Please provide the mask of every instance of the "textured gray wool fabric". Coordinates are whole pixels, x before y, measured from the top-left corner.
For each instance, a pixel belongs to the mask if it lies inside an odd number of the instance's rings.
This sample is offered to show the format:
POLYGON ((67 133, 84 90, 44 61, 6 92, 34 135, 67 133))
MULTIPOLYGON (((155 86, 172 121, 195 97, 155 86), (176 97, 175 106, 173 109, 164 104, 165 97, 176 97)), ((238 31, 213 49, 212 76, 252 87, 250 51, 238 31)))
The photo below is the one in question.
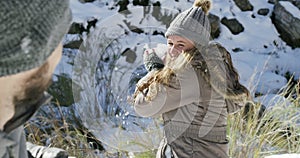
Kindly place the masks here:
POLYGON ((166 38, 167 37, 171 35, 178 35, 186 38, 192 40, 197 48, 202 46, 207 45, 210 39, 210 24, 209 20, 206 15, 203 11, 201 7, 196 7, 194 6, 189 9, 179 14, 171 23, 165 34, 166 38))
POLYGON ((0 77, 14 74, 34 68, 42 65, 58 45, 69 28, 71 21, 71 12, 69 8, 69 0, 10 0, 6 1, 0 1, 0 77))

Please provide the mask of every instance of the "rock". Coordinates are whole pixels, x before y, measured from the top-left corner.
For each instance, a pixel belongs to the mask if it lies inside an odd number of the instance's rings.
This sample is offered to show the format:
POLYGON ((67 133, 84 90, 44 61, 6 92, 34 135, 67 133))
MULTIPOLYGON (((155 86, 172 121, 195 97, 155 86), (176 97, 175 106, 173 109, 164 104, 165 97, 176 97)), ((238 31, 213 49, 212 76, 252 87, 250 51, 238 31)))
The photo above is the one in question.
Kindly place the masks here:
POLYGON ((238 20, 234 18, 235 19, 228 19, 225 17, 223 17, 221 21, 221 23, 225 25, 232 33, 232 34, 236 35, 244 31, 244 27, 243 26, 238 20))
POLYGON ((299 1, 294 1, 293 5, 294 4, 299 10, 300 8, 300 1, 298 0, 299 1))
POLYGON ((63 45, 64 48, 77 49, 79 49, 83 41, 83 39, 81 38, 78 40, 71 41, 63 45))
POLYGON ((276 28, 279 33, 281 38, 289 45, 294 48, 296 47, 300 47, 300 20, 299 15, 300 11, 296 13, 294 13, 294 15, 289 11, 291 10, 285 10, 287 9, 283 6, 287 6, 290 8, 295 7, 294 11, 298 11, 299 9, 292 5, 292 3, 288 2, 278 2, 278 3, 274 5, 274 7, 272 15, 272 21, 274 24, 276 28))
POLYGON ((299 9, 300 9, 300 1, 298 0, 278 0, 281 1, 288 1, 294 5, 299 9))
POLYGON ((92 19, 88 19, 87 22, 87 28, 86 29, 87 33, 89 33, 91 28, 93 27, 94 29, 96 26, 97 21, 98 23, 98 19, 94 18, 90 18, 92 19))
POLYGON ((87 20, 87 25, 86 29, 82 23, 78 23, 74 22, 72 23, 69 29, 68 34, 83 34, 81 33, 85 32, 89 33, 91 28, 95 28, 96 24, 98 21, 99 20, 95 18, 91 18, 87 20))
POLYGON ((117 5, 119 5, 119 9, 118 12, 121 12, 126 11, 124 12, 128 11, 128 7, 127 7, 129 4, 129 0, 122 0, 118 1, 117 5))
POLYGON ((83 34, 81 33, 85 32, 89 33, 91 29, 91 28, 95 28, 96 24, 98 21, 99 20, 95 18, 91 18, 87 20, 87 26, 85 29, 84 24, 80 23, 73 22, 70 27, 68 33, 69 34, 83 34))
POLYGON ((134 63, 137 57, 136 53, 134 53, 136 52, 130 49, 131 48, 126 48, 121 54, 121 55, 126 57, 126 62, 131 63, 131 64, 134 63))
POLYGON ((267 8, 262 8, 260 9, 256 12, 260 15, 264 15, 265 16, 269 13, 269 9, 267 8))
POLYGON ((82 23, 79 23, 73 22, 70 27, 68 33, 69 34, 83 34, 81 33, 85 31, 85 29, 82 23))
POLYGON ((158 1, 152 4, 154 6, 161 6, 161 3, 158 1))
POLYGON ((231 50, 234 52, 240 52, 244 50, 240 48, 239 48, 235 48, 231 50))
POLYGON ((132 2, 135 7, 137 5, 142 6, 148 6, 149 4, 149 0, 133 0, 132 2))
POLYGON ((208 18, 210 22, 211 28, 211 37, 214 39, 218 37, 219 37, 220 33, 220 18, 218 16, 211 14, 210 15, 209 13, 208 18))
MULTIPOLYGON (((161 21, 160 22, 168 27, 169 27, 170 23, 175 17, 177 15, 177 11, 175 14, 175 12, 171 12, 166 8, 160 7, 161 4, 160 3, 156 3, 155 5, 153 4, 154 8, 153 6, 152 12, 150 9, 151 13, 151 14, 157 21, 161 21)), ((144 10, 144 15, 148 14, 147 13, 147 10, 144 10)))
POLYGON ((70 76, 66 74, 62 74, 58 75, 55 75, 56 78, 58 78, 54 81, 52 83, 48 89, 48 92, 59 102, 60 106, 69 106, 73 104, 74 103, 74 99, 72 91, 75 88, 79 86, 74 83, 72 83, 72 80, 70 76))
POLYGON ((50 148, 48 147, 36 145, 29 142, 28 143, 27 141, 26 146, 28 153, 29 157, 36 158, 68 158, 68 154, 65 150, 53 147, 50 148))
POLYGON ((253 6, 252 5, 249 1, 250 0, 234 0, 235 4, 243 11, 252 11, 253 10, 253 6))
POLYGON ((155 30, 152 35, 159 35, 164 36, 164 32, 163 31, 159 31, 155 30))
POLYGON ((268 0, 268 3, 273 4, 275 4, 279 1, 277 0, 268 0))
POLYGON ((84 3, 90 3, 96 1, 94 0, 79 0, 79 2, 84 3))

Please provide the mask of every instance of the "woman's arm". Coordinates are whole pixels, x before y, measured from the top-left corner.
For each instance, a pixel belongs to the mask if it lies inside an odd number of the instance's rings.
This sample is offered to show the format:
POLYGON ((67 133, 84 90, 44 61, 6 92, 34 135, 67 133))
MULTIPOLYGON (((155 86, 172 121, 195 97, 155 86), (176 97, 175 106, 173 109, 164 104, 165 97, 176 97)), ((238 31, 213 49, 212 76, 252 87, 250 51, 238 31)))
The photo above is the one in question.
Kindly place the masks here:
MULTIPOLYGON (((145 101, 145 96, 140 92, 137 97, 134 104, 134 108, 137 114, 144 117, 150 117, 150 116, 154 117, 158 116, 163 113, 170 111, 193 102, 200 102, 200 95, 198 79, 196 73, 192 67, 193 66, 188 66, 184 69, 179 73, 178 73, 176 78, 174 82, 170 81, 170 86, 159 84, 161 83, 153 83, 148 91, 151 91, 151 88, 155 88, 158 90, 156 96, 150 101, 145 101)), ((149 92, 145 95, 150 95, 149 92)))

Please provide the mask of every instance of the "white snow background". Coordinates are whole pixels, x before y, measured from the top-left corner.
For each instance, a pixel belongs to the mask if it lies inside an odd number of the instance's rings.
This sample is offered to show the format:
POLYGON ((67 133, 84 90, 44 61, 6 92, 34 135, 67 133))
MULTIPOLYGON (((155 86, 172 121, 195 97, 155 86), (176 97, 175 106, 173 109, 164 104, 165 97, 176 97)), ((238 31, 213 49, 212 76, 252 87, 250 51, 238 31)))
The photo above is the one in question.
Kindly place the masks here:
MULTIPOLYGON (((252 94, 256 93, 267 94, 275 94, 288 82, 284 76, 287 72, 294 75, 296 80, 300 78, 300 48, 292 49, 283 41, 279 38, 279 35, 269 16, 272 12, 274 5, 262 0, 250 0, 250 3, 254 6, 254 10, 243 12, 235 5, 233 1, 225 0, 213 0, 213 5, 211 13, 220 17, 235 18, 245 27, 244 31, 237 35, 233 35, 226 26, 221 24, 221 34, 215 41, 220 43, 231 53, 233 62, 235 67, 239 73, 241 83, 251 90, 252 94), (257 14, 257 10, 262 8, 266 8, 270 9, 268 15, 264 16, 257 14), (238 52, 231 51, 235 48, 239 48, 242 50, 238 52), (278 45, 273 45, 275 41, 278 45), (250 17, 254 14, 255 18, 250 17)), ((107 0, 96 1, 92 3, 81 3, 77 0, 71 0, 71 7, 73 15, 73 21, 86 24, 87 19, 93 17, 99 19, 98 23, 117 13, 117 9, 112 10, 107 8, 113 7, 114 2, 107 0)), ((162 7, 178 10, 184 10, 192 6, 192 2, 181 1, 177 2, 169 0, 160 0, 162 7)), ((300 19, 300 10, 288 2, 279 2, 296 17, 300 19)), ((153 20, 151 21, 151 25, 161 26, 161 24, 153 20)), ((139 27, 139 22, 134 24, 139 27)), ((131 44, 135 44, 134 38, 131 44)), ((129 9, 134 6, 129 5, 129 9)), ((133 15, 133 17, 141 15, 133 15)))

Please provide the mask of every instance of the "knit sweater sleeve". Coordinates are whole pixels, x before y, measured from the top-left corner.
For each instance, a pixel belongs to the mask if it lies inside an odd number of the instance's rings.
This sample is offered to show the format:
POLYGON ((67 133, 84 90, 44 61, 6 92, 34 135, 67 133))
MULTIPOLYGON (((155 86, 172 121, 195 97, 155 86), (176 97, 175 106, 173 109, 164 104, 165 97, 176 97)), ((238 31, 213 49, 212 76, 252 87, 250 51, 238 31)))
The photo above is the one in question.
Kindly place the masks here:
POLYGON ((178 73, 176 79, 179 82, 171 82, 169 86, 161 84, 157 84, 158 91, 156 96, 153 100, 149 101, 145 101, 144 96, 141 94, 137 97, 141 97, 135 103, 134 108, 137 114, 143 117, 155 117, 159 116, 164 113, 178 108, 189 104, 195 102, 200 102, 200 94, 197 76, 192 67, 189 67, 184 69, 181 73, 178 73))

